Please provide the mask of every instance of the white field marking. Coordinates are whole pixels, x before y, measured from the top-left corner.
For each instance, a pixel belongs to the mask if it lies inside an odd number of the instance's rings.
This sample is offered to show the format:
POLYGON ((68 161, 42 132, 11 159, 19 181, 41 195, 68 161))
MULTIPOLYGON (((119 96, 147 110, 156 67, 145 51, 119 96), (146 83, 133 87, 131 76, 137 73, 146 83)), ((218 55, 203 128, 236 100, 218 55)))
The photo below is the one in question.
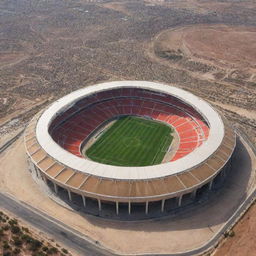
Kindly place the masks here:
MULTIPOLYGON (((120 163, 116 162, 117 161, 110 159, 112 158, 108 158, 96 157, 94 155, 94 158, 98 160, 100 163, 101 161, 99 160, 110 161, 116 164, 120 165, 120 163)), ((119 128, 123 126, 126 126, 127 123, 130 123, 128 122, 123 122, 120 126, 119 128)), ((120 139, 115 139, 113 140, 114 142, 118 140, 120 139)), ((104 142, 105 143, 103 140, 99 145, 100 145, 104 142)), ((120 158, 118 159, 124 160, 126 159, 120 158)), ((101 134, 100 138, 102 136, 101 134)), ((106 130, 108 130, 107 128, 106 130)))
MULTIPOLYGON (((106 142, 104 140, 100 142, 98 141, 103 135, 104 134, 111 128, 109 126, 107 129, 103 130, 103 132, 101 134, 93 144, 96 144, 94 143, 98 142, 100 146, 101 145, 106 142)), ((125 123, 124 121, 120 126, 119 128, 123 126, 125 123)), ((94 153, 94 151, 91 152, 94 153)))
MULTIPOLYGON (((161 153, 166 141, 164 140, 163 139, 164 145, 160 147, 158 148, 160 148, 156 153, 151 163, 151 165, 154 163, 155 159, 159 152, 160 151, 161 153)), ((161 142, 161 144, 162 144, 162 143, 161 142)))

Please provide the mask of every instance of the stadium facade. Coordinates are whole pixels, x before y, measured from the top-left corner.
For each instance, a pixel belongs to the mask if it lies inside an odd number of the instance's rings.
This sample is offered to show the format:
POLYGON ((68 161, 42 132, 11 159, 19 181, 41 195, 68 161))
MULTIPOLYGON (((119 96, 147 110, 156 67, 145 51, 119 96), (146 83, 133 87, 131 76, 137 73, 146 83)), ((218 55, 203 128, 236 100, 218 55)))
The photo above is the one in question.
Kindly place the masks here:
POLYGON ((24 138, 27 154, 37 173, 45 182, 53 184, 56 194, 60 188, 66 190, 70 201, 74 195, 79 195, 85 208, 87 199, 96 200, 100 212, 104 203, 114 203, 116 212, 118 215, 120 204, 126 204, 128 213, 132 214, 133 204, 143 204, 146 215, 149 210, 150 204, 157 201, 161 211, 165 211, 165 205, 168 200, 175 200, 178 207, 182 205, 184 197, 196 198, 200 190, 211 190, 216 180, 223 179, 230 168, 232 157, 236 144, 236 136, 228 121, 207 102, 188 92, 172 86, 157 83, 141 81, 117 81, 94 85, 73 92, 56 101, 35 116, 27 127, 24 138), (125 115, 139 116, 171 125, 177 135, 176 146, 168 148, 169 159, 161 164, 146 166, 117 166, 104 164, 90 160, 82 154, 82 149, 85 144, 106 121, 115 119, 125 115))

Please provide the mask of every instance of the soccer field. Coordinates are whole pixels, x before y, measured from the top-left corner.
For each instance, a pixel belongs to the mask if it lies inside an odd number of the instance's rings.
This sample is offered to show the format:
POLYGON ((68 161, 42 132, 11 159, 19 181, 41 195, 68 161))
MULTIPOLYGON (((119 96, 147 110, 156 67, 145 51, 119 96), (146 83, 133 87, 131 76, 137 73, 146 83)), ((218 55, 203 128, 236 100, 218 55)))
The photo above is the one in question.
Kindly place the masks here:
POLYGON ((161 163, 171 143, 173 138, 171 134, 172 132, 172 128, 164 124, 142 118, 131 116, 127 116, 119 119, 100 136, 99 138, 85 153, 88 158, 101 163, 120 166, 142 166, 153 165, 161 163))

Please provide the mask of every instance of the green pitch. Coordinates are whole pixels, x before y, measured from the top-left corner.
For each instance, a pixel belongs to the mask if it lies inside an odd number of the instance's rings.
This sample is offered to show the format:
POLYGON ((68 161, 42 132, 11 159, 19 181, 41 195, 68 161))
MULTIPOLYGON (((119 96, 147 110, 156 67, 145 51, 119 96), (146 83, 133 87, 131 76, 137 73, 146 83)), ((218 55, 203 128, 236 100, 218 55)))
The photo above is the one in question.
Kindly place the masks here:
POLYGON ((120 166, 142 166, 153 165, 161 163, 171 143, 173 138, 171 135, 172 131, 171 127, 168 126, 159 122, 149 120, 132 116, 127 116, 119 119, 108 129, 102 134, 99 138, 85 153, 88 158, 101 163, 120 166))

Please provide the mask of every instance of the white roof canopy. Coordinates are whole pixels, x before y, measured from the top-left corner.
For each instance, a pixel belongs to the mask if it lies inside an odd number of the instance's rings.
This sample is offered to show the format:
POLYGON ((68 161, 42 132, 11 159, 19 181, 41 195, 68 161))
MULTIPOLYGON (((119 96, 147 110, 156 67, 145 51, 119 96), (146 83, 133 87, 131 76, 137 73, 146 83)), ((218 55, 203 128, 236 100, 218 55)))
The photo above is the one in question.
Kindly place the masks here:
POLYGON ((36 133, 37 139, 42 148, 51 156, 58 161, 71 168, 85 173, 98 176, 112 179, 129 180, 138 180, 158 178, 183 172, 196 166, 205 160, 217 150, 223 140, 224 134, 224 126, 220 116, 207 102, 188 92, 175 87, 152 82, 140 81, 117 81, 113 82, 103 83, 87 87, 73 92, 56 101, 46 109, 37 122, 36 133), (108 165, 95 162, 82 158, 76 156, 60 147, 52 138, 48 131, 50 125, 58 113, 62 112, 76 102, 81 99, 98 92, 106 90, 110 90, 124 87, 146 89, 171 95, 182 100, 189 105, 190 105, 206 119, 210 127, 210 131, 208 139, 199 147, 189 154, 175 161, 152 166, 134 167, 124 167, 108 165))

